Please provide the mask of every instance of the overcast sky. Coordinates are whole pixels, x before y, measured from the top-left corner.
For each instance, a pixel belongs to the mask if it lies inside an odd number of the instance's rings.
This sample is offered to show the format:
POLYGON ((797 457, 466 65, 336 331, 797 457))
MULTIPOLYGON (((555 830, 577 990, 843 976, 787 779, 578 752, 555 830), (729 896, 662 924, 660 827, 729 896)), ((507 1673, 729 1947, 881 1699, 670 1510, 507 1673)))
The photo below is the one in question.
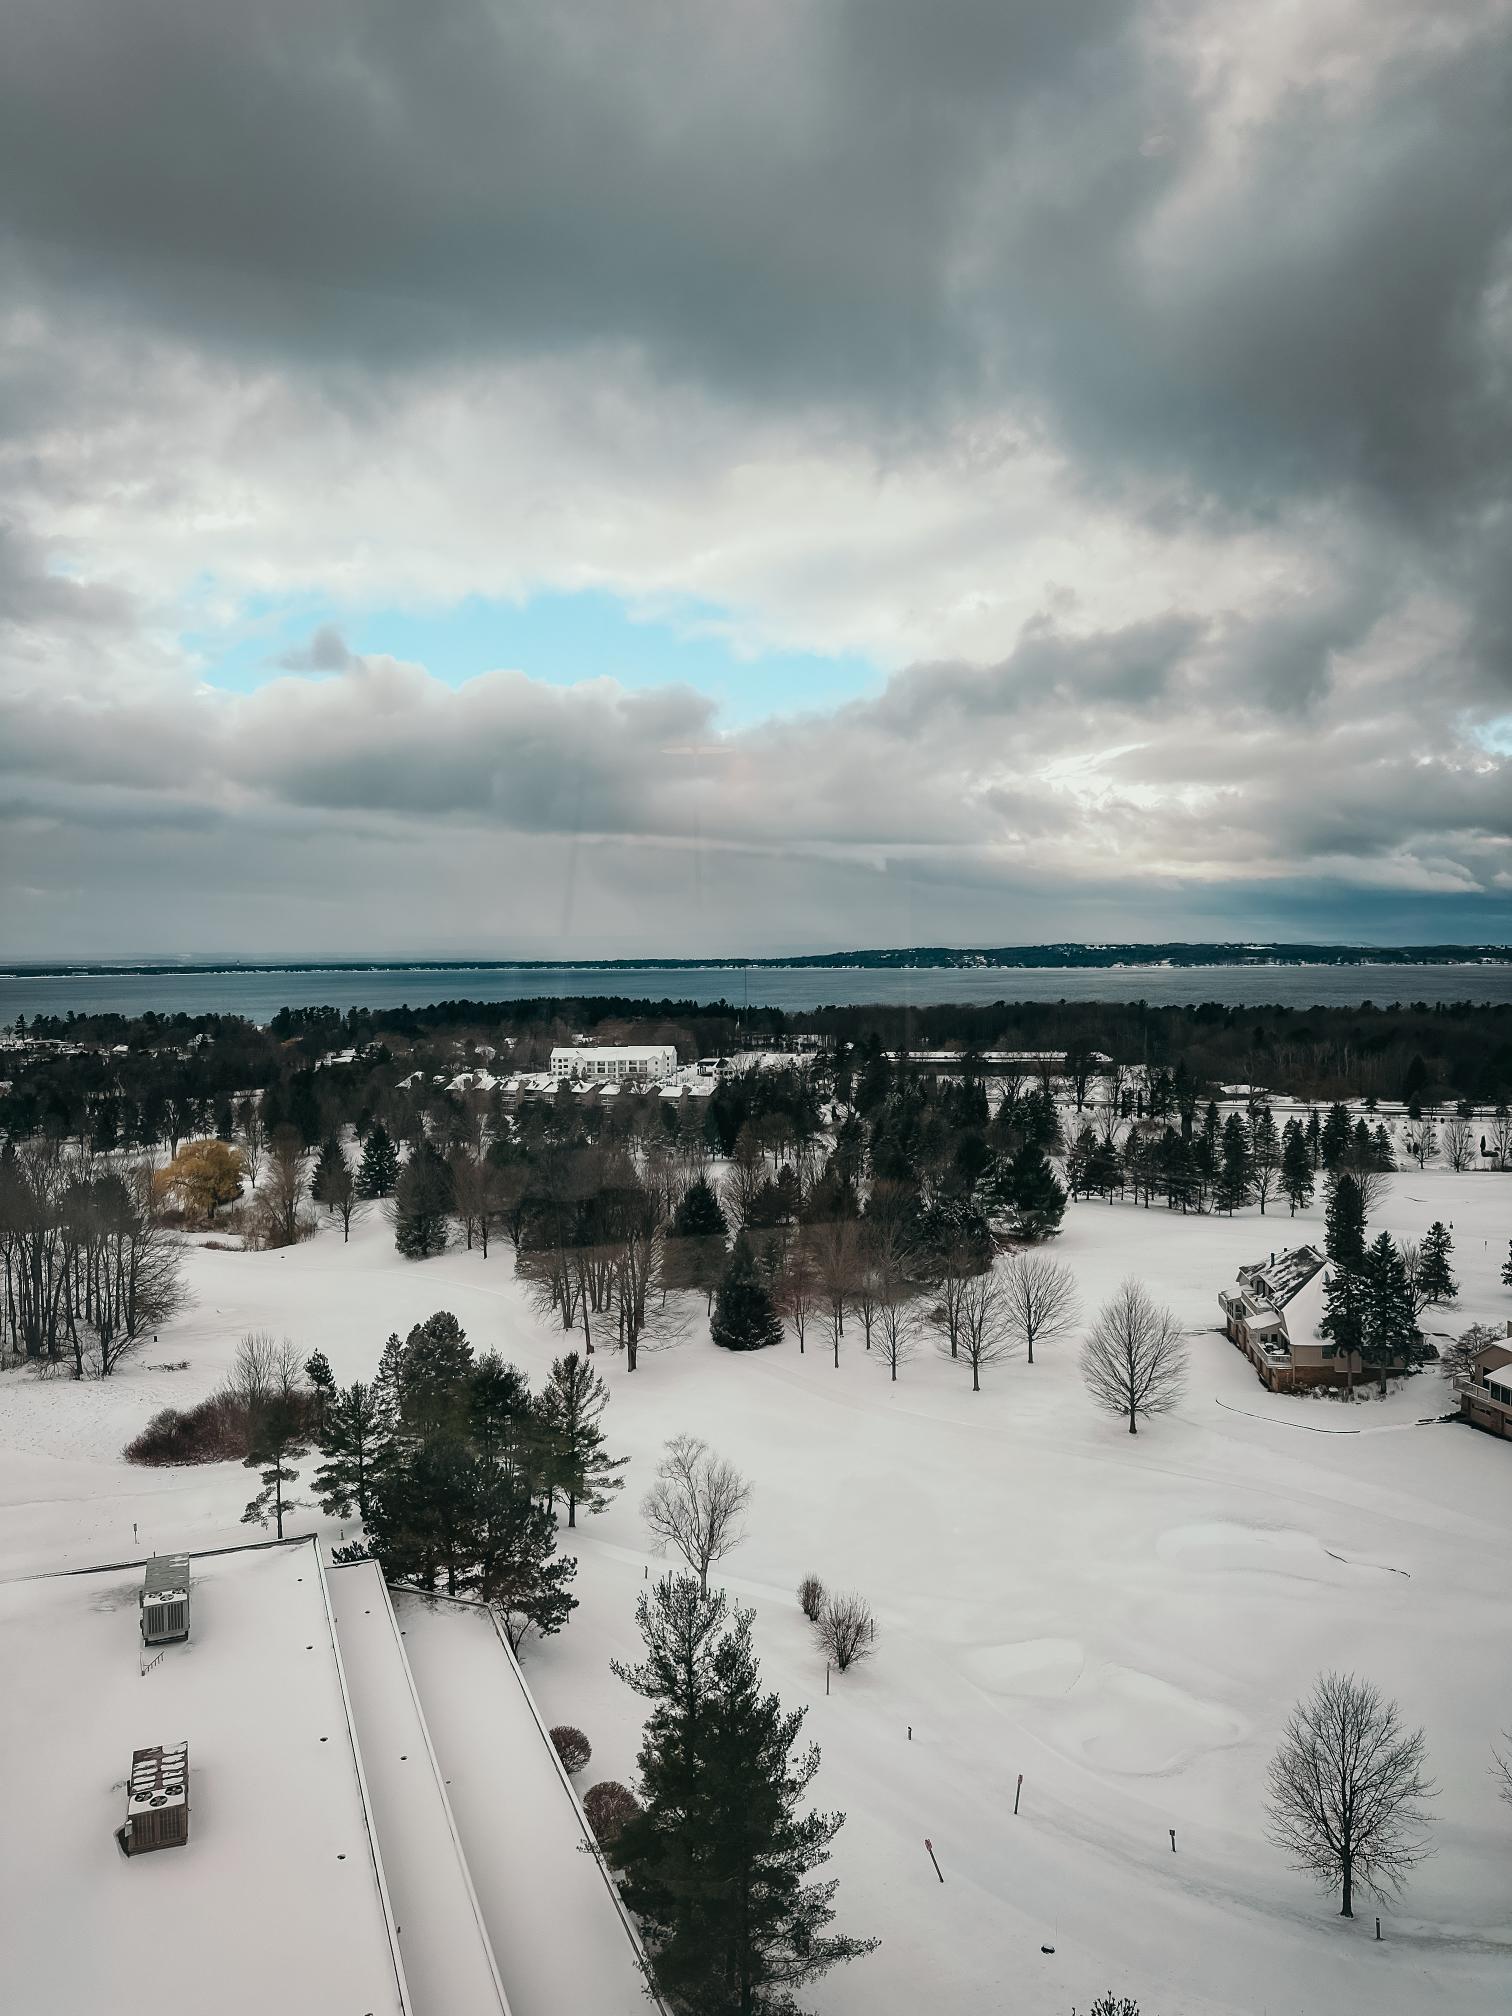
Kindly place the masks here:
POLYGON ((581 0, 555 7, 476 0, 8 0, 0 74, 0 952, 21 956, 674 953, 1111 937, 1505 938, 1512 924, 1512 0, 581 0))

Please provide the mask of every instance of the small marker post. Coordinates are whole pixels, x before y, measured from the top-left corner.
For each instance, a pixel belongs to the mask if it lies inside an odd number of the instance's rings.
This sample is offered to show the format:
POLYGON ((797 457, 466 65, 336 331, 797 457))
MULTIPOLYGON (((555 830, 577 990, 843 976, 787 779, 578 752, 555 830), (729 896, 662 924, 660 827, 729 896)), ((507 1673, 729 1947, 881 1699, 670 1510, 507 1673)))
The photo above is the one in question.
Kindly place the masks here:
POLYGON ((1176 1841, 1175 1828, 1169 1829, 1171 1845, 1171 1850, 1173 1854, 1176 1852, 1176 1841))
POLYGON ((1375 1918, 1375 1938, 1378 1943, 1381 1939, 1381 1921, 1378 1914, 1375 1918))
POLYGON ((912 1737, 912 1725, 907 1725, 907 1738, 911 1743, 912 1737))
POLYGON ((830 1666, 827 1662, 826 1669, 826 1697, 830 1696, 830 1666))
POLYGON ((1019 1803, 1023 1782, 1023 1775, 1021 1771, 1017 1776, 1013 1814, 1017 1816, 1019 1809, 1019 1803))
POLYGON ((941 1885, 945 1880, 941 1871, 930 1839, 926 1836, 925 1845, 941 1885))

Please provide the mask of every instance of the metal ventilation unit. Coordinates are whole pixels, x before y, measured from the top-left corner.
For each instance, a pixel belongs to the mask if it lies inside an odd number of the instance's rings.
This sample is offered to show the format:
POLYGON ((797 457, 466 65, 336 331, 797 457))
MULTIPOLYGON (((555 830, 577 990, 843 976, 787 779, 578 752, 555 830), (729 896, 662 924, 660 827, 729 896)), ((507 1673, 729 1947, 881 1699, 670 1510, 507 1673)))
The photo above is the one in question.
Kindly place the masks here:
POLYGON ((127 1814, 121 1841, 128 1856, 187 1843, 189 1827, 189 1769, 187 1743, 135 1750, 128 1787, 127 1814))
POLYGON ((147 1646, 187 1639, 190 1629, 190 1581, 188 1557, 184 1555, 154 1556, 147 1562, 140 1599, 142 1640, 147 1646))

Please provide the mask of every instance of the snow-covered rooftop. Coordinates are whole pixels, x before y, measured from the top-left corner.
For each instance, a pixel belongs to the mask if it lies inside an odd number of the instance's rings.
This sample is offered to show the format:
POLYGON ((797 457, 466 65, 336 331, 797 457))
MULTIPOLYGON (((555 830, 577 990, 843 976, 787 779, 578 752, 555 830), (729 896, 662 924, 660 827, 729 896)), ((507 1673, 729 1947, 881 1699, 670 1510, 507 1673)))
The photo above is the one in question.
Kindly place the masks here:
POLYGON ((4 1775, 8 1829, 26 1879, 4 1916, 2 2002, 18 2015, 203 2016, 409 2016, 319 1564, 313 1543, 192 1557, 193 1635, 147 1666, 137 1632, 142 1563, 0 1585, 0 1640, 6 1651, 4 1775), (187 1744, 189 1842, 128 1859, 116 1843, 136 1751, 187 1744), (147 1927, 172 1928, 153 1938, 150 1965, 141 1941, 147 1927))
POLYGON ((394 1607, 422 1706, 444 1777, 513 2016, 647 2016, 661 2005, 648 1997, 638 1944, 518 1667, 488 1612, 475 1606, 395 1592, 394 1607))
POLYGON ((329 1574, 331 1602, 410 1993, 417 2016, 511 2016, 382 1573, 376 1561, 366 1560, 333 1568, 329 1574))

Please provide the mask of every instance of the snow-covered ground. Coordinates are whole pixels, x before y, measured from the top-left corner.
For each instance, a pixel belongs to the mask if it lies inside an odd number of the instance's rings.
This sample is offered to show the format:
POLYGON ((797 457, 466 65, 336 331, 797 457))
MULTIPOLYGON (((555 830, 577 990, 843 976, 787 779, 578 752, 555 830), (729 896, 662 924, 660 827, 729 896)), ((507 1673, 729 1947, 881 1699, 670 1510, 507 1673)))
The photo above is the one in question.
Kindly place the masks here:
MULTIPOLYGON (((754 1605, 764 1672, 823 1745, 818 1797, 850 1815, 836 1847, 842 1923, 884 1947, 808 1992, 824 2015, 1011 2007, 1022 2016, 1062 2016, 1109 1984, 1137 1997, 1145 2014, 1460 2016, 1504 2006, 1512 1973, 1512 1818, 1489 1777, 1490 1743, 1512 1723, 1512 1596, 1504 1565, 1512 1515, 1512 1446, 1453 1424, 1418 1425, 1453 1402, 1431 1370, 1380 1404, 1269 1396, 1217 1328, 1216 1294, 1242 1262, 1321 1228, 1321 1212, 1194 1219, 1125 1204, 1073 1206, 1055 1252, 1075 1270, 1088 1311, 1133 1271, 1191 1327, 1191 1381, 1180 1411, 1130 1436, 1086 1401, 1070 1344, 984 1374, 983 1390, 929 1350, 890 1381, 848 1335, 838 1371, 817 1344, 734 1358, 696 1338, 629 1373, 605 1354, 610 1445, 633 1456, 625 1493, 575 1534, 580 1607, 560 1637, 527 1650, 525 1670, 547 1719, 582 1725, 595 1749, 581 1783, 632 1775, 642 1703, 608 1672, 610 1655, 636 1653, 633 1608, 652 1556, 636 1509, 664 1438, 685 1429, 703 1435, 755 1482, 748 1541, 723 1565, 731 1594, 754 1605), (1370 1675, 1425 1727, 1436 1780, 1435 1846, 1375 1942, 1370 1912, 1349 1925, 1264 1839, 1263 1771, 1292 1701, 1329 1665, 1370 1675), (826 1687, 792 1591, 806 1571, 870 1596, 880 1621, 875 1658, 826 1687)), ((338 1230, 287 1253, 193 1252, 194 1307, 106 1385, 0 1378, 0 1575, 245 1540, 238 1516, 256 1481, 238 1467, 146 1472, 120 1463, 120 1446, 159 1405, 188 1402, 216 1385, 243 1330, 264 1327, 326 1352, 340 1380, 371 1374, 385 1337, 446 1306, 480 1349, 495 1346, 539 1378, 564 1339, 529 1310, 506 1247, 406 1264, 377 1210, 342 1245, 338 1230)), ((1401 1236, 1452 1220, 1461 1303, 1429 1324, 1447 1331, 1512 1313, 1498 1276, 1512 1226, 1512 1177, 1403 1171, 1373 1222, 1401 1236)), ((15 1698, 11 1648, 0 1638, 0 1695, 15 1698)), ((301 1512, 293 1528, 337 1528, 301 1512)))

